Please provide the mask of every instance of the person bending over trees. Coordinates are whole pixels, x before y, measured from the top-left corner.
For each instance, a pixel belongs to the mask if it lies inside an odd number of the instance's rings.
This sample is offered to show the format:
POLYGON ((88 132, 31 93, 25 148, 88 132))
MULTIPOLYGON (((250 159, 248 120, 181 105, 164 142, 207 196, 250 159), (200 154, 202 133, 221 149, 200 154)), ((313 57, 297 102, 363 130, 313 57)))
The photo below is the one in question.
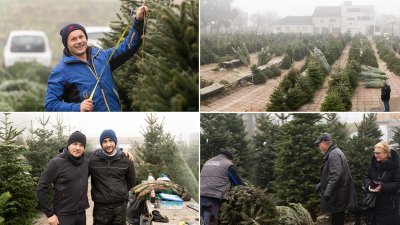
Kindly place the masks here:
POLYGON ((222 150, 220 154, 208 160, 204 165, 201 171, 200 192, 200 197, 201 215, 200 215, 203 220, 205 225, 218 225, 218 212, 219 204, 231 187, 231 185, 237 186, 238 185, 244 185, 244 183, 232 161, 233 161, 233 154, 227 150, 222 150))

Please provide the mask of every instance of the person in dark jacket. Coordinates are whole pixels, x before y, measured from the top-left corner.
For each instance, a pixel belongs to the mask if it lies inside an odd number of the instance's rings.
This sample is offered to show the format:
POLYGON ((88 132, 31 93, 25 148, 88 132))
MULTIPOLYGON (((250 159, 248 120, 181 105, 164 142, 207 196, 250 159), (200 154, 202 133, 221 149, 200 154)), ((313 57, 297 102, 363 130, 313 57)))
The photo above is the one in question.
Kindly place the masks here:
POLYGON ((389 112, 390 110, 390 105, 389 105, 391 89, 389 85, 388 86, 387 81, 384 81, 383 84, 383 86, 381 90, 381 100, 383 101, 384 105, 385 112, 389 112))
POLYGON ((222 150, 220 154, 208 160, 204 165, 201 171, 200 188, 200 193, 201 217, 203 220, 205 225, 211 225, 209 224, 218 225, 218 211, 219 205, 221 201, 225 196, 227 192, 231 187, 231 185, 237 186, 238 185, 244 185, 244 183, 232 161, 233 161, 233 154, 227 150, 222 150))
POLYGON ((125 38, 116 48, 115 53, 113 48, 102 50, 91 46, 87 46, 87 34, 85 28, 78 24, 70 24, 64 27, 60 32, 64 49, 62 58, 52 71, 48 79, 48 85, 45 100, 45 111, 79 111, 83 112, 94 111, 121 111, 121 107, 118 94, 112 76, 112 71, 129 59, 136 53, 141 44, 141 38, 143 31, 143 19, 148 10, 146 6, 142 6, 137 10, 136 15, 128 35, 125 38), (95 91, 92 99, 90 99, 93 89, 95 91))
POLYGON ((400 221, 398 204, 398 192, 400 188, 400 159, 399 154, 396 150, 391 150, 389 146, 386 142, 383 141, 378 143, 374 147, 374 154, 371 158, 371 162, 364 180, 364 188, 369 191, 377 193, 377 198, 375 203, 375 207, 367 209, 366 218, 366 225, 399 225, 400 221))
POLYGON ((345 210, 355 208, 356 204, 356 200, 355 189, 350 170, 345 155, 332 140, 331 136, 327 133, 323 133, 318 138, 314 144, 321 152, 324 156, 323 159, 323 163, 321 168, 320 181, 316 188, 321 197, 321 212, 331 213, 331 225, 344 225, 345 215, 345 210))
POLYGON ((92 199, 94 202, 93 216, 95 225, 125 225, 126 219, 126 211, 128 196, 128 192, 135 184, 135 172, 133 163, 125 156, 117 145, 118 142, 115 131, 111 130, 104 130, 100 136, 100 143, 102 148, 95 151, 89 158, 89 172, 91 176, 91 183, 92 187, 91 191, 92 199))
POLYGON ((48 164, 45 170, 40 177, 36 190, 36 194, 40 203, 42 210, 48 218, 49 225, 86 225, 86 216, 85 211, 89 206, 87 195, 88 179, 88 163, 84 156, 84 152, 86 143, 86 136, 77 130, 69 136, 67 147, 62 150, 62 152, 52 159, 48 164), (52 203, 50 203, 48 192, 49 188, 54 189, 54 193, 52 203))

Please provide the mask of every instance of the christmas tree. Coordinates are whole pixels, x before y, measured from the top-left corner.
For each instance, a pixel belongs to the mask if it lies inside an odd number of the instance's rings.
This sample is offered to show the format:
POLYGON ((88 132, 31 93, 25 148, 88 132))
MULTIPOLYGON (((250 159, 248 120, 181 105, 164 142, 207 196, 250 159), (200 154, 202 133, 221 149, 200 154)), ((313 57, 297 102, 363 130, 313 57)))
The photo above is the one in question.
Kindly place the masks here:
MULTIPOLYGON (((123 110, 128 111, 198 111, 198 78, 199 68, 198 61, 199 57, 198 48, 198 0, 183 1, 180 5, 176 5, 169 1, 159 1, 153 0, 144 2, 151 11, 144 19, 144 23, 146 31, 144 36, 142 36, 142 46, 134 57, 126 62, 125 64, 113 72, 123 110)), ((121 14, 118 15, 119 21, 113 22, 111 26, 114 32, 104 41, 104 47, 113 47, 124 29, 131 24, 132 20, 130 16, 143 2, 141 1, 122 0, 121 14)))
POLYGON ((5 204, 2 214, 5 219, 5 225, 31 225, 36 213, 35 208, 37 204, 35 193, 36 182, 32 177, 30 173, 30 169, 23 160, 22 153, 27 150, 22 146, 15 145, 15 138, 23 132, 17 130, 9 120, 9 114, 5 114, 4 118, 1 122, 0 129, 0 193, 9 192, 12 196, 5 204))
POLYGON ((166 172, 170 177, 172 181, 186 187, 189 192, 196 201, 198 200, 198 181, 183 158, 173 137, 168 133, 164 133, 163 126, 163 122, 159 123, 157 117, 153 115, 149 115, 146 121, 148 125, 143 135, 145 139, 145 143, 141 146, 137 147, 136 151, 135 166, 137 170, 139 180, 146 180, 149 173, 159 175, 166 172))

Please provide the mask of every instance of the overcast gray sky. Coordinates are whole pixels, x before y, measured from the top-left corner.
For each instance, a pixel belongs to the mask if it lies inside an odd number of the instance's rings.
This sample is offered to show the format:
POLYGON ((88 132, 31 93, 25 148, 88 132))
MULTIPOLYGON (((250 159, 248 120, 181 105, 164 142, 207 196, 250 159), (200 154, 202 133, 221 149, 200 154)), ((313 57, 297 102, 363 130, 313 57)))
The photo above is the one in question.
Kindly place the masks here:
MULTIPOLYGON (((233 5, 236 8, 240 8, 245 11, 252 13, 270 11, 275 11, 279 16, 283 17, 289 15, 297 16, 295 15, 311 16, 316 5, 317 6, 338 6, 343 4, 343 1, 337 0, 273 0, 234 0, 233 5)), ((400 1, 396 0, 353 0, 352 3, 354 5, 374 5, 377 13, 391 14, 395 16, 400 16, 400 1)))
MULTIPOLYGON (((9 120, 17 127, 21 128, 25 127, 29 128, 32 119, 34 122, 34 126, 38 128, 39 124, 36 119, 37 117, 41 118, 44 114, 46 119, 50 115, 50 120, 54 125, 58 115, 62 115, 65 126, 66 125, 70 124, 74 131, 76 130, 80 130, 88 137, 99 136, 104 129, 113 129, 117 134, 117 136, 123 136, 132 137, 141 136, 142 128, 145 129, 148 124, 144 121, 147 118, 146 113, 130 113, 126 112, 122 113, 12 113, 9 120)), ((199 129, 200 118, 199 113, 183 112, 175 112, 171 113, 151 113, 157 116, 160 123, 164 117, 164 131, 169 132, 177 138, 182 134, 182 138, 186 138, 191 133, 199 133, 200 127, 199 129)), ((0 114, 0 119, 4 120, 4 115, 0 114)))

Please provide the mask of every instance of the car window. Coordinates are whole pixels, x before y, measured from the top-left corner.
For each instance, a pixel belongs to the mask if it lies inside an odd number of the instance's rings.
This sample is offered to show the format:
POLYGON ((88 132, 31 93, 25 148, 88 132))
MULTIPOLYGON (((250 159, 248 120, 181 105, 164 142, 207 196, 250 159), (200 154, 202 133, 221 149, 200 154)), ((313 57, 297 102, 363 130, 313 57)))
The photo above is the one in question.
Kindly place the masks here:
POLYGON ((11 43, 11 52, 45 52, 45 43, 43 37, 39 36, 35 36, 31 35, 32 36, 16 36, 12 38, 11 43))
POLYGON ((102 32, 93 32, 95 33, 89 33, 89 35, 88 33, 89 39, 93 39, 98 40, 106 35, 102 32))

